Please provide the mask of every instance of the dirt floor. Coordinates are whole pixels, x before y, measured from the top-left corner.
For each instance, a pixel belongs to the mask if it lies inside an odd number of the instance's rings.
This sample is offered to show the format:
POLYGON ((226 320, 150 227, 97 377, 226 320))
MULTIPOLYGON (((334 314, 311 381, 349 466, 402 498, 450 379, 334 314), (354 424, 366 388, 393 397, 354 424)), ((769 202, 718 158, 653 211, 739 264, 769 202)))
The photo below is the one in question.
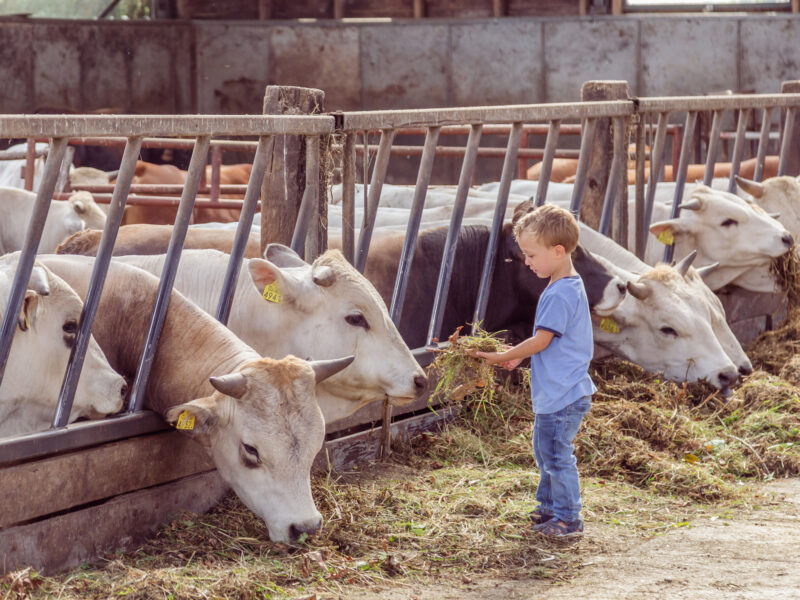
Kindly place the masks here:
POLYGON ((683 598, 695 600, 794 599, 800 597, 800 478, 777 480, 764 485, 765 502, 756 508, 748 507, 688 522, 685 526, 667 529, 664 534, 646 539, 625 534, 615 540, 607 523, 596 526, 588 521, 586 536, 572 551, 579 556, 581 563, 574 577, 554 582, 540 579, 462 579, 462 585, 454 587, 452 579, 441 585, 434 581, 396 588, 372 589, 363 593, 349 592, 348 599, 380 598, 384 600, 447 600, 479 598, 483 600, 600 598, 607 599, 683 598))

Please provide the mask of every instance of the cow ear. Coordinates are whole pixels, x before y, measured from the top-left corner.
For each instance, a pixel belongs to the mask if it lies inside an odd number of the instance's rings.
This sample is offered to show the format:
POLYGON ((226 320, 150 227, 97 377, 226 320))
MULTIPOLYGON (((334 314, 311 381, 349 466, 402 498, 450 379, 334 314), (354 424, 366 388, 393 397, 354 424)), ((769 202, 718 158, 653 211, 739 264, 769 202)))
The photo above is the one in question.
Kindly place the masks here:
POLYGON ((203 435, 211 433, 218 423, 217 404, 211 397, 198 399, 182 404, 171 407, 166 413, 165 420, 177 429, 194 435, 196 434, 203 435))
POLYGON ((651 224, 649 230, 654 235, 661 241, 667 245, 671 244, 670 238, 682 233, 686 232, 685 226, 677 218, 672 220, 662 221, 651 224))
POLYGON ((40 296, 35 292, 31 290, 27 290, 24 298, 22 308, 18 320, 18 326, 21 331, 26 331, 35 324, 38 313, 38 309, 40 296))
POLYGON ((278 243, 270 243, 267 247, 264 253, 264 258, 281 268, 303 267, 308 265, 296 252, 289 247, 278 243))
POLYGON ((271 286, 281 288, 284 279, 278 266, 267 260, 255 258, 247 260, 247 267, 254 285, 260 294, 263 294, 266 287, 271 286))

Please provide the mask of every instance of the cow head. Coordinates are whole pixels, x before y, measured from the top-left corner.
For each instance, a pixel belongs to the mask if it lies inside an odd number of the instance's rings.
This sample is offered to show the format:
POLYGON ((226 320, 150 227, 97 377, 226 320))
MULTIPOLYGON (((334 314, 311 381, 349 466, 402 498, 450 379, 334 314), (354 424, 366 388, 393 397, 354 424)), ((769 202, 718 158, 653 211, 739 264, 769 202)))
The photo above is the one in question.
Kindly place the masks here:
MULTIPOLYGON (((36 262, 29 281, 0 391, 0 402, 21 403, 21 412, 35 411, 38 416, 35 421, 23 419, 28 425, 16 430, 13 422, 4 423, 3 431, 9 433, 46 429, 52 420, 68 360, 76 338, 78 322, 83 306, 79 296, 62 280, 41 264, 36 262)), ((127 387, 124 379, 110 367, 94 338, 90 338, 85 360, 69 420, 73 421, 82 416, 96 416, 119 412, 127 387)), ((0 258, 0 306, 6 307, 20 253, 13 253, 0 258)))
POLYGON ((739 188, 751 196, 756 204, 780 221, 796 239, 800 234, 800 177, 783 176, 770 178, 761 183, 753 181, 737 176, 736 180, 739 188))
POLYGON ((310 483, 310 472, 315 457, 322 447, 325 431, 325 422, 315 398, 315 386, 351 363, 353 357, 310 364, 291 355, 279 360, 265 358, 248 362, 232 373, 222 373, 209 380, 215 391, 211 395, 172 407, 166 414, 166 419, 195 437, 208 449, 221 475, 246 505, 268 525, 271 540, 278 542, 294 542, 303 534, 313 534, 320 528, 322 519, 313 501, 310 483))
POLYGON ((101 230, 105 227, 106 215, 95 202, 93 197, 88 191, 79 191, 72 194, 68 201, 76 216, 82 221, 82 225, 81 229, 96 229, 101 230))
POLYGON ((264 259, 250 259, 247 264, 247 272, 257 294, 252 315, 265 315, 261 322, 256 321, 250 336, 244 338, 255 350, 265 353, 264 341, 270 338, 269 351, 271 355, 295 354, 314 360, 328 359, 347 354, 355 355, 354 363, 339 375, 332 377, 317 389, 317 397, 327 422, 345 417, 365 404, 389 396, 394 403, 405 403, 414 399, 424 387, 427 379, 389 317, 385 304, 371 283, 347 262, 339 251, 327 251, 310 266, 289 248, 279 244, 269 244, 264 259), (276 341, 274 325, 277 314, 279 326, 292 333, 276 341))
MULTIPOLYGON (((638 277, 631 275, 627 284, 628 294, 621 304, 613 310, 606 322, 595 323, 594 334, 596 343, 652 372, 657 372, 674 381, 694 381, 704 379, 722 390, 727 390, 739 376, 739 369, 733 362, 721 345, 711 324, 707 306, 700 308, 695 304, 687 302, 687 298, 696 294, 686 281, 685 276, 694 257, 681 263, 675 268, 661 264, 638 277)), ((603 263, 607 260, 599 257, 603 263)))
POLYGON ((711 288, 717 289, 730 281, 723 281, 735 269, 740 272, 744 269, 762 266, 771 259, 786 253, 793 243, 792 237, 778 221, 735 195, 700 186, 680 205, 681 211, 678 218, 654 223, 650 226, 650 232, 659 237, 664 236, 675 238, 676 253, 687 254, 694 249, 698 251, 697 262, 700 266, 718 262, 722 267, 707 280, 711 288))

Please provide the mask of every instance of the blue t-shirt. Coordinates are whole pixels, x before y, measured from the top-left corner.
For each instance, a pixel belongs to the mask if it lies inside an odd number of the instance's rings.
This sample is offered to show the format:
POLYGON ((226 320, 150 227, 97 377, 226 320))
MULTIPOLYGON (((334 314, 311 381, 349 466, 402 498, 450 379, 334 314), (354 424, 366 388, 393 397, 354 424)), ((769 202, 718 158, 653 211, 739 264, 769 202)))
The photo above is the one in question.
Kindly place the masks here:
POLYGON ((554 336, 547 348, 531 356, 531 378, 533 413, 544 414, 555 413, 582 397, 592 395, 596 389, 587 371, 593 354, 593 337, 588 302, 582 279, 578 275, 561 278, 548 286, 540 297, 535 318, 534 335, 540 329, 552 332, 554 336))

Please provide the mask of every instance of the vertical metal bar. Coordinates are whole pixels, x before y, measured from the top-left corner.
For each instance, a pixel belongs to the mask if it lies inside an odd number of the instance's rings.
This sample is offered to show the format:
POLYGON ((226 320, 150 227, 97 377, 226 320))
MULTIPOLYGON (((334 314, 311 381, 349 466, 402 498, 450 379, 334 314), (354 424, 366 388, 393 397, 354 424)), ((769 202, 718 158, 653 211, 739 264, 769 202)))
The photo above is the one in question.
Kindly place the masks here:
POLYGON ((28 191, 32 191, 34 182, 35 172, 35 139, 31 138, 27 141, 25 165, 24 168, 24 189, 28 191))
POLYGON ((779 159, 778 176, 786 175, 788 168, 792 146, 794 141, 793 136, 797 108, 788 108, 785 121, 779 159))
POLYGON ((305 172, 306 184, 303 201, 301 203, 301 211, 304 205, 306 212, 307 233, 305 237, 305 251, 302 255, 308 262, 312 262, 321 254, 324 249, 321 244, 320 230, 322 226, 323 209, 327 210, 327 206, 320 206, 319 183, 320 157, 320 136, 306 137, 306 167, 305 172), (305 201, 308 196, 308 202, 305 201))
POLYGON ((134 176, 136 162, 142 143, 142 137, 132 137, 127 140, 101 240, 98 249, 79 322, 78 330, 75 343, 72 349, 60 392, 59 400, 52 426, 56 428, 64 427, 68 421, 90 337, 91 329, 100 300, 105 280, 111 259, 114 245, 122 219, 127 198, 132 180, 134 176))
MULTIPOLYGON (((215 202, 219 200, 220 192, 220 181, 221 159, 222 151, 217 145, 211 149, 211 176, 210 201, 215 202)), ((199 141, 199 137, 195 147, 195 153, 197 150, 199 141)))
POLYGON ((754 176, 754 181, 759 182, 763 179, 764 166, 769 142, 769 136, 771 125, 772 111, 773 107, 765 107, 762 112, 762 121, 759 139, 754 176))
MULTIPOLYGON (((677 173, 674 173, 676 184, 671 212, 671 218, 677 218, 680 210, 679 206, 682 199, 691 152, 691 144, 693 133, 697 118, 697 112, 687 112, 683 133, 680 158, 677 173)), ((674 243, 666 246, 664 253, 664 262, 667 263, 671 262, 674 254, 674 243)))
POLYGON ((369 186, 368 201, 358 242, 355 267, 359 272, 363 272, 365 267, 379 202, 381 191, 388 167, 391 145, 396 131, 389 129, 382 130, 376 161, 369 186))
POLYGON ((195 200, 205 166, 210 140, 209 136, 199 136, 195 143, 180 202, 163 267, 147 335, 138 365, 129 400, 128 412, 136 412, 143 407, 145 392, 162 327, 165 319, 186 234, 192 216, 195 200))
POLYGON ((542 161, 542 167, 537 188, 535 203, 537 207, 541 206, 545 203, 547 190, 550 180, 552 169, 552 165, 558 141, 560 130, 560 120, 554 120, 550 122, 545 145, 544 154, 542 161))
POLYGON ((342 242, 344 258, 352 264, 354 260, 354 236, 355 214, 355 134, 351 132, 344 135, 343 146, 343 173, 342 196, 342 242))
POLYGON ((593 143, 594 134, 596 123, 596 119, 584 119, 583 124, 580 150, 575 182, 570 204, 570 210, 578 219, 582 200, 593 143))
MULTIPOLYGON (((518 159, 518 179, 526 179, 527 177, 528 160, 524 157, 518 159)), ((520 140, 520 147, 527 148, 529 147, 529 135, 527 131, 523 131, 520 140)), ((549 131, 548 133, 548 140, 549 138, 549 131)), ((541 181, 541 175, 540 178, 541 181)))
POLYGON ((619 192, 619 187, 621 180, 621 170, 624 169, 627 180, 625 138, 625 126, 624 119, 619 117, 613 117, 613 156, 603 204, 599 226, 599 230, 603 235, 608 236, 610 232, 615 199, 619 192))
POLYGON ((635 169, 635 218, 634 231, 635 235, 634 246, 636 254, 639 259, 643 259, 647 240, 646 234, 647 228, 645 222, 645 167, 646 125, 642 114, 639 121, 636 125, 636 146, 635 169))
POLYGON ((747 119, 748 119, 749 109, 740 109, 738 117, 737 129, 733 154, 731 162, 731 169, 729 177, 728 192, 735 193, 736 187, 735 177, 739 171, 743 149, 745 142, 745 135, 747 119))
POLYGON ((483 125, 473 124, 470 129, 466 150, 462 165, 452 216, 445 243, 427 339, 427 344, 430 345, 439 334, 444 314, 444 310, 449 290, 449 286, 460 229, 475 163, 483 125))
MULTIPOLYGON (((316 188, 313 190, 309 189, 308 181, 307 182, 302 198, 295 227, 292 238, 291 245, 292 249, 301 256, 305 256, 306 241, 310 224, 314 214, 316 205, 316 198, 311 194, 316 192, 316 188)), ((316 169, 317 179, 319 166, 318 137, 312 138, 308 137, 306 145, 306 179, 308 180, 309 173, 309 168, 316 169), (310 143, 312 139, 317 140, 316 144, 310 143), (316 151, 312 146, 317 145, 316 151)))
POLYGON ((274 142, 274 137, 270 135, 260 136, 254 159, 252 169, 244 199, 240 216, 224 280, 217 311, 216 318, 222 323, 226 325, 229 317, 242 260, 251 230, 253 218, 258 204, 258 198, 269 158, 272 154, 274 142))
MULTIPOLYGON (((479 325, 484 321, 493 273, 498 244, 507 206, 513 172, 513 166, 519 146, 518 140, 522 131, 522 123, 513 123, 510 133, 501 178, 490 234, 483 265, 472 325, 472 334, 474 335, 479 325)), ((552 124, 548 136, 548 143, 550 140, 550 133, 554 129, 552 124)))
POLYGON ((659 176, 661 172, 665 157, 666 134, 668 118, 668 113, 663 112, 659 114, 656 130, 655 142, 651 151, 651 160, 649 178, 646 194, 645 204, 644 228, 642 231, 642 238, 646 240, 649 233, 649 228, 652 217, 654 199, 659 176))
POLYGON ((722 121, 722 117, 723 111, 717 109, 714 113, 711 131, 709 137, 709 146, 705 166, 703 184, 709 187, 712 183, 717 152, 719 145, 722 121))
POLYGON ((60 165, 64 157, 67 145, 66 138, 50 139, 50 150, 36 198, 21 251, 6 309, 0 329, 0 384, 1 384, 15 331, 19 314, 22 306, 46 219, 49 209, 59 172, 60 165))
POLYGON ((398 265, 398 269, 390 309, 390 316, 395 325, 399 324, 402 313, 408 277, 412 265, 414 250, 417 239, 426 196, 431 177, 435 156, 436 145, 438 141, 441 127, 430 127, 426 133, 426 137, 417 178, 412 206, 403 247, 398 265))

